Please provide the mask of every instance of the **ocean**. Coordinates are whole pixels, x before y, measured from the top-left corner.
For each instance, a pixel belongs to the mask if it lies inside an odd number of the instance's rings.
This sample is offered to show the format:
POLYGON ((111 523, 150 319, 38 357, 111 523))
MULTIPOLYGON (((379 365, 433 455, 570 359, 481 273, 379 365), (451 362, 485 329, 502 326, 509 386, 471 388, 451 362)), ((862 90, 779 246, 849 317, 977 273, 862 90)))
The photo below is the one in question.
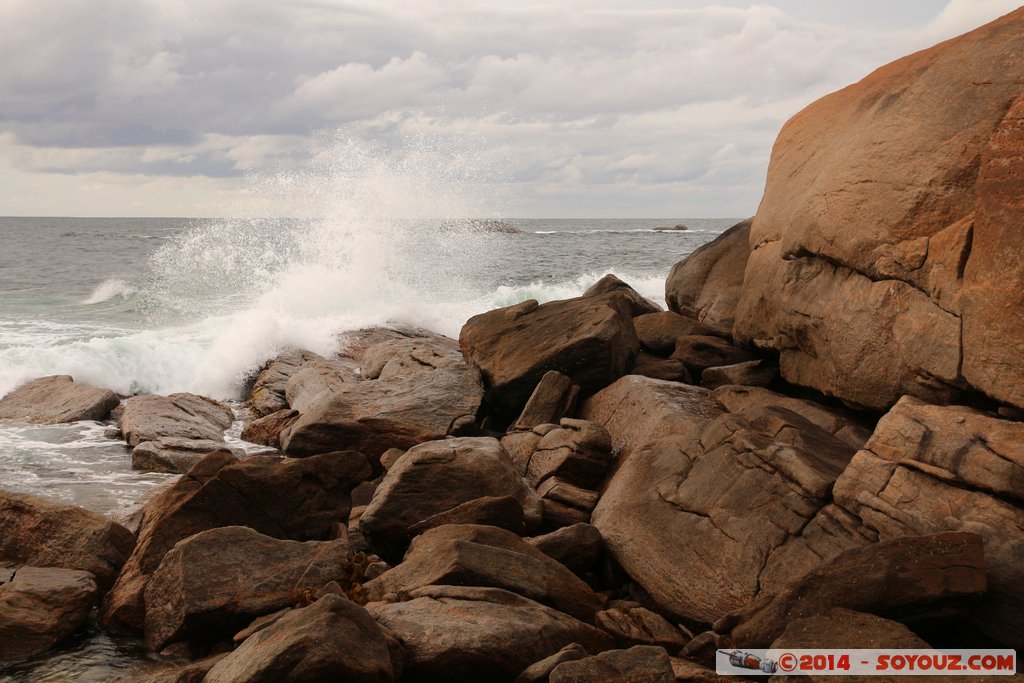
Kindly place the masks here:
MULTIPOLYGON (((501 219, 522 232, 511 234, 432 221, 343 215, 330 218, 279 219, 97 218, 0 218, 0 396, 30 378, 61 373, 123 394, 192 391, 230 402, 239 401, 246 378, 279 351, 297 346, 326 355, 335 350, 338 332, 391 321, 415 324, 455 337, 465 320, 474 314, 529 299, 544 301, 576 296, 606 273, 614 273, 646 296, 664 304, 664 280, 673 264, 741 219, 501 219), (686 224, 687 231, 657 232, 654 228, 686 224)), ((104 435, 107 425, 89 422, 55 426, 35 426, 0 421, 0 487, 79 505, 107 515, 127 508, 170 476, 133 472, 125 445, 104 435)), ((101 681, 139 664, 142 653, 138 641, 110 638, 94 629, 54 653, 0 675, 0 681, 101 681)), ((234 446, 247 446, 228 435, 234 446)))

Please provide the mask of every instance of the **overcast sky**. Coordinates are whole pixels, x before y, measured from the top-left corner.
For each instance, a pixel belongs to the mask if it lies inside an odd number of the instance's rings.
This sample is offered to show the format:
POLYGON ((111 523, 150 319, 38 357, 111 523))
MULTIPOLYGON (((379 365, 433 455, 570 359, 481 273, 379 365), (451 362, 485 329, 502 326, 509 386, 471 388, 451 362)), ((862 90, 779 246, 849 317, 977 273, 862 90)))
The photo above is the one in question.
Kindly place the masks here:
POLYGON ((321 172, 345 147, 331 143, 341 138, 400 163, 411 151, 439 169, 457 164, 496 197, 493 212, 506 217, 734 217, 752 214, 760 198, 771 145, 783 122, 812 100, 859 79, 883 63, 981 25, 1019 6, 1015 0, 767 0, 763 2, 550 0, 543 2, 464 0, 75 0, 0 0, 0 207, 0 215, 200 216, 244 212, 259 177, 303 177, 321 172))

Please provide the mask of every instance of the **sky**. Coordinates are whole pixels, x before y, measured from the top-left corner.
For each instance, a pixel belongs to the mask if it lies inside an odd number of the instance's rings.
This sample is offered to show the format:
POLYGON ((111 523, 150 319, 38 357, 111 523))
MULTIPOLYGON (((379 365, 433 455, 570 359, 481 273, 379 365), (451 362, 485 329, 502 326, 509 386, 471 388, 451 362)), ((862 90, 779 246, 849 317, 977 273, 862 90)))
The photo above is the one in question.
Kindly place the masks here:
POLYGON ((208 0, 0 0, 0 24, 8 28, 0 45, 0 215, 93 216, 207 216, 291 212, 294 207, 267 184, 302 184, 319 175, 337 173, 354 149, 398 170, 412 165, 446 178, 487 201, 474 203, 479 212, 500 217, 739 217, 752 215, 761 196, 772 143, 785 121, 813 100, 857 80, 889 61, 975 28, 1020 6, 1010 0, 766 0, 759 2, 556 0, 533 2, 470 0, 208 0))

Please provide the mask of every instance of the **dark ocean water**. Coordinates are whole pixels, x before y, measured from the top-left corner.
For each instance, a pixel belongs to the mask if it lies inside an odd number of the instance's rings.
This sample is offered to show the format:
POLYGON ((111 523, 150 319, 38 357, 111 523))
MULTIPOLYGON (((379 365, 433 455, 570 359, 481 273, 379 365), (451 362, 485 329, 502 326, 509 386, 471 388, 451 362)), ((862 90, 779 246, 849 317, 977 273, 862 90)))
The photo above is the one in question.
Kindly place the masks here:
MULTIPOLYGON (((281 349, 294 346, 330 354, 338 331, 393 321, 417 324, 453 336, 470 315, 532 298, 545 301, 577 295, 606 273, 615 273, 648 297, 663 302, 664 280, 672 265, 740 219, 504 219, 523 232, 511 234, 437 228, 435 224, 409 221, 147 219, 127 218, 0 218, 0 395, 33 377, 59 373, 122 393, 192 391, 225 400, 237 399, 245 376, 281 349), (681 232, 656 232, 653 228, 683 223, 691 229, 681 232)), ((40 427, 0 421, 0 487, 49 497, 109 514, 132 504, 168 476, 132 472, 125 445, 102 436, 106 425, 91 423, 40 427)), ((104 681, 146 666, 136 640, 114 640, 93 629, 57 653, 0 673, 0 681, 104 681)))

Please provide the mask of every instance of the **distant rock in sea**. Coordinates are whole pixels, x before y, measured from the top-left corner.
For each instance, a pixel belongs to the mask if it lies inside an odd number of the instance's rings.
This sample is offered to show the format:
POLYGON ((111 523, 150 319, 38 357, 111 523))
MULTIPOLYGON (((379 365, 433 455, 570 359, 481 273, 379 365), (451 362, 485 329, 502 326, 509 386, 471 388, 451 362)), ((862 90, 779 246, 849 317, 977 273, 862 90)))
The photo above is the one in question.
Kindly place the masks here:
POLYGON ((671 227, 667 226, 663 226, 654 228, 654 231, 661 232, 684 231, 689 230, 688 226, 682 224, 678 224, 671 227))

